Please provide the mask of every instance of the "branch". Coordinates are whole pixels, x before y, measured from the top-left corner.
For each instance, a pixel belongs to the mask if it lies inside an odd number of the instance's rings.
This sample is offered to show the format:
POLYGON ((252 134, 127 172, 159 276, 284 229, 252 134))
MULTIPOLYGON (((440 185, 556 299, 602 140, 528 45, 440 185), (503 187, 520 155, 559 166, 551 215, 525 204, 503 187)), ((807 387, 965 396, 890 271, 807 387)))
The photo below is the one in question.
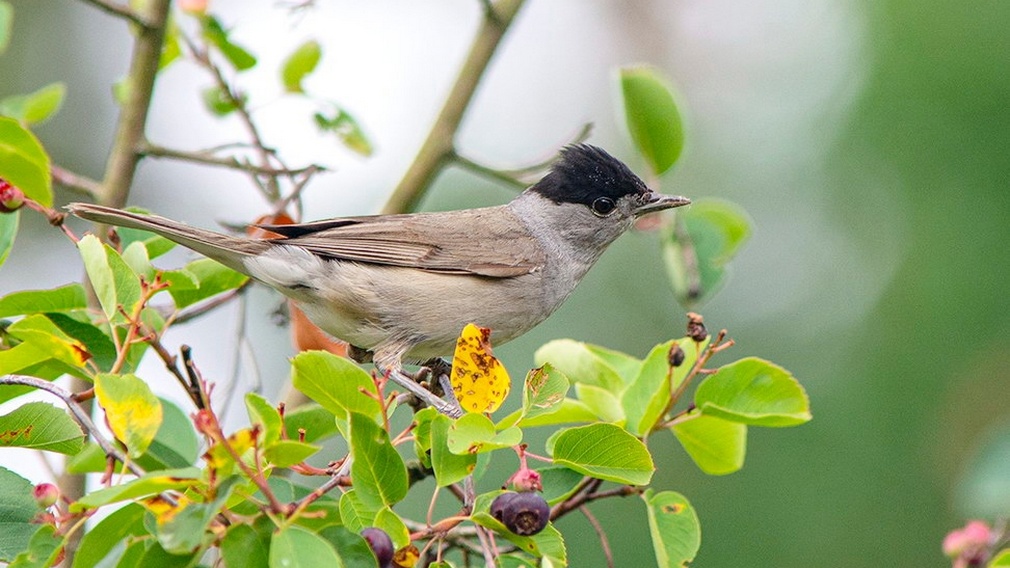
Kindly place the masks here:
POLYGON ((454 138, 464 114, 483 75, 502 38, 525 0, 498 0, 485 15, 481 28, 436 120, 413 162, 396 188, 388 199, 381 212, 387 214, 408 212, 414 210, 439 171, 454 157, 454 138))
MULTIPOLYGON (((99 196, 100 204, 120 208, 125 205, 138 163, 162 49, 170 0, 150 0, 137 35, 132 54, 130 67, 127 78, 128 84, 126 101, 122 105, 113 147, 108 160, 103 181, 103 190, 99 196)), ((86 0, 98 6, 114 6, 103 1, 86 0)))
POLYGON ((233 169, 253 174, 271 176, 284 176, 291 177, 310 172, 314 173, 327 170, 323 165, 312 165, 294 169, 278 168, 268 165, 257 165, 233 156, 217 156, 211 151, 187 151, 168 148, 145 142, 140 151, 141 155, 156 158, 167 158, 190 162, 199 164, 233 169))
POLYGON ((15 385, 23 385, 46 391, 58 397, 66 404, 71 416, 81 427, 86 433, 90 435, 107 455, 112 457, 124 464, 133 473, 138 476, 144 475, 145 471, 130 460, 106 439, 91 419, 88 413, 73 397, 72 393, 50 382, 35 377, 13 374, 0 377, 0 384, 15 385))
POLYGON ((600 540, 602 549, 607 562, 607 568, 613 568, 615 566, 612 553, 607 536, 602 526, 593 514, 589 510, 587 506, 580 506, 579 509, 591 524, 598 537, 600 540))
POLYGON ((82 1, 110 14, 127 20, 135 24, 143 29, 148 29, 154 25, 145 20, 141 15, 128 6, 112 2, 108 0, 82 0, 82 1))
POLYGON ((88 196, 95 200, 102 192, 102 186, 100 182, 84 176, 74 173, 55 165, 51 165, 51 172, 53 181, 57 184, 63 187, 88 196))

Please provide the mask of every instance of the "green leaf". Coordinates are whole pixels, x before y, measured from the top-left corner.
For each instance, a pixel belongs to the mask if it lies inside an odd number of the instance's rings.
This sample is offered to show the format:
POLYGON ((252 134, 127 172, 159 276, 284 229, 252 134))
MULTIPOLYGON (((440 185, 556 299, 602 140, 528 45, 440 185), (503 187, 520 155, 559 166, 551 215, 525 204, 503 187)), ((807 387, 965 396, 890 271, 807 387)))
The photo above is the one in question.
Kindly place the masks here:
POLYGON ((350 361, 327 352, 319 351, 300 352, 292 361, 293 384, 295 388, 333 414, 339 420, 346 423, 350 412, 355 412, 377 419, 382 409, 377 400, 363 393, 366 392, 376 393, 376 386, 370 375, 350 361))
POLYGON ((543 365, 548 362, 556 369, 560 371, 573 383, 590 385, 606 389, 616 394, 622 391, 624 387, 624 381, 615 369, 586 344, 569 339, 562 339, 549 342, 536 351, 534 358, 537 365, 543 365))
POLYGON ((315 568, 323 566, 337 568, 341 568, 345 565, 337 552, 326 540, 317 535, 298 526, 289 526, 282 529, 274 535, 271 541, 269 553, 269 567, 274 568, 315 568))
MULTIPOLYGON (((4 375, 17 373, 26 374, 27 370, 50 359, 49 354, 26 342, 9 349, 0 350, 0 375, 4 375)), ((34 390, 32 387, 15 385, 0 385, 0 402, 9 400, 27 392, 34 390)))
POLYGON ((657 561, 659 568, 683 567, 693 560, 699 550, 701 536, 700 525, 694 509, 686 499, 678 493, 670 491, 656 493, 650 489, 642 493, 642 499, 646 502, 649 525, 657 561))
POLYGON ((554 460, 555 465, 564 466, 591 477, 631 485, 647 485, 651 479, 654 469, 653 461, 646 446, 638 439, 616 425, 604 423, 598 423, 585 426, 565 429, 560 431, 548 441, 548 449, 554 460))
POLYGON ((138 276, 142 277, 147 281, 153 281, 155 274, 155 269, 152 265, 145 246, 141 243, 134 242, 122 249, 122 259, 138 276))
POLYGON ((431 452, 431 463, 438 487, 444 487, 463 479, 472 473, 476 464, 476 454, 457 455, 451 452, 448 446, 448 437, 452 422, 446 415, 438 415, 433 417, 430 424, 431 452))
POLYGON ((70 506, 71 512, 78 512, 91 508, 96 508, 113 503, 147 497, 168 490, 182 490, 200 484, 201 470, 194 467, 174 470, 167 470, 148 474, 127 483, 97 490, 87 494, 70 506))
MULTIPOLYGON (((112 513, 84 534, 74 559, 73 568, 81 568, 97 566, 100 561, 107 557, 116 546, 130 536, 136 536, 148 534, 143 525, 143 519, 146 511, 143 506, 136 503, 130 503, 112 513)), ((126 546, 121 549, 125 552, 126 546)))
POLYGON ((248 524, 235 524, 230 527, 221 543, 221 555, 224 560, 224 564, 229 568, 268 568, 269 562, 270 534, 263 535, 248 524))
POLYGON ((63 334, 79 343, 90 354, 95 365, 100 369, 108 369, 112 367, 116 359, 116 348, 110 337, 103 330, 92 324, 85 314, 71 316, 65 313, 47 312, 44 316, 57 327, 63 334))
POLYGON ((640 367, 639 372, 622 396, 621 404, 627 417, 626 428, 635 435, 647 435, 667 408, 674 390, 681 385, 700 354, 708 345, 709 337, 699 344, 686 337, 678 340, 665 342, 653 348, 640 367), (685 354, 684 362, 677 367, 670 367, 669 362, 669 355, 675 344, 679 345, 685 354))
POLYGON ((14 118, 28 125, 38 124, 44 122, 59 110, 66 92, 66 87, 63 83, 57 82, 45 86, 32 93, 7 97, 0 101, 0 115, 14 118))
POLYGON ((147 384, 133 374, 115 375, 102 373, 95 377, 95 396, 106 414, 106 419, 116 438, 125 444, 131 457, 135 459, 144 454, 153 440, 162 423, 163 413, 160 400, 154 395, 147 384))
POLYGON ((453 423, 448 432, 447 445, 450 452, 461 455, 466 454, 475 454, 518 445, 522 440, 522 432, 519 428, 514 426, 497 432, 493 423, 488 417, 480 413, 467 413, 453 423))
POLYGON ((728 270, 727 264, 732 260, 749 238, 751 233, 751 220, 739 206, 727 201, 709 199, 696 201, 691 207, 678 212, 677 222, 669 225, 662 239, 665 265, 677 299, 684 305, 690 306, 710 296, 722 286, 728 270))
MULTIPOLYGON (((149 259, 155 259, 173 249, 177 245, 173 241, 149 231, 142 230, 123 227, 118 227, 116 231, 120 238, 121 246, 125 249, 137 242, 142 243, 147 250, 147 255, 149 259)), ((137 207, 128 207, 127 211, 144 214, 151 214, 148 210, 137 207)))
POLYGON ((77 244, 84 263, 86 271, 105 314, 110 321, 121 321, 125 318, 119 311, 120 305, 128 313, 132 313, 136 305, 141 299, 141 286, 137 275, 129 268, 116 251, 109 246, 103 244, 93 235, 86 235, 77 244))
POLYGON ((170 65, 182 55, 180 40, 180 31, 178 26, 173 18, 169 18, 166 28, 161 54, 159 60, 158 70, 161 71, 170 65))
POLYGON ((552 466, 543 469, 537 470, 541 477, 541 483, 543 487, 542 493, 544 498, 552 506, 564 500, 573 494, 584 478, 583 474, 577 472, 566 467, 552 466))
POLYGON ((736 422, 757 426, 780 427, 792 426, 804 423, 811 419, 807 395, 796 379, 784 369, 767 361, 754 357, 743 359, 720 368, 700 384, 695 395, 696 406, 705 414, 736 422))
POLYGON ((208 527, 228 500, 233 490, 240 480, 237 476, 227 479, 218 485, 214 498, 206 503, 195 503, 184 505, 154 522, 145 524, 156 536, 161 547, 170 554, 179 555, 195 552, 204 540, 208 527))
POLYGON ((349 529, 353 531, 358 532, 365 528, 374 524, 374 520, 378 512, 379 508, 372 507, 365 503, 358 494, 357 488, 346 491, 340 498, 339 505, 340 514, 342 523, 349 529))
POLYGON ((323 133, 334 133, 347 148, 363 156, 370 156, 373 152, 373 147, 357 121, 352 115, 334 105, 334 109, 328 114, 318 112, 314 114, 314 119, 319 130, 323 133))
POLYGON ((20 216, 19 210, 12 213, 0 214, 0 267, 4 264, 10 253, 13 247, 18 229, 20 216))
POLYGON ((378 512, 373 523, 375 527, 381 529, 389 535, 394 545, 394 549, 398 549, 410 544, 409 530, 404 523, 401 518, 388 507, 385 507, 378 512))
POLYGON ((576 384, 575 387, 576 394, 583 403, 592 410, 595 415, 601 420, 607 422, 620 422, 625 419, 624 412, 619 398, 612 392, 603 388, 591 385, 583 384, 576 384))
POLYGON ((562 373, 549 364, 544 365, 529 372, 524 384, 521 419, 529 419, 541 415, 549 414, 559 409, 566 396, 570 386, 568 378, 562 373))
POLYGON ((643 361, 625 353, 591 344, 585 344, 586 349, 595 355, 606 363, 617 372, 625 384, 630 384, 638 375, 642 366, 643 361))
POLYGON ((620 69, 620 79, 627 125, 633 141, 655 175, 662 175, 675 163, 683 148, 684 136, 682 120, 673 96, 672 89, 657 69, 647 66, 637 66, 620 69))
POLYGON ((300 406, 285 413, 284 421, 287 437, 291 439, 299 439, 300 431, 304 432, 304 441, 310 443, 330 437, 337 432, 334 414, 319 405, 314 403, 300 406))
POLYGON ((257 61, 253 55, 242 47, 232 42, 228 36, 228 32, 214 16, 207 15, 201 18, 202 30, 205 38, 210 44, 214 45, 236 70, 241 71, 247 70, 256 65, 257 61))
POLYGON ((10 470, 0 466, 0 562, 10 562, 22 551, 28 547, 31 538, 38 526, 31 522, 40 511, 33 497, 33 484, 10 470))
POLYGON ((345 565, 350 568, 376 568, 376 562, 375 557, 364 538, 357 533, 340 526, 328 526, 317 533, 333 546, 338 551, 345 565))
POLYGON ((275 467, 286 468, 304 461, 319 451, 321 447, 293 440, 280 440, 268 446, 264 451, 264 456, 267 461, 275 467))
POLYGON ((356 492, 365 504, 376 509, 399 502, 406 496, 408 485, 407 471, 402 459, 390 442, 388 433, 367 416, 352 411, 350 415, 350 443, 353 460, 351 467, 351 476, 356 492))
POLYGON ((285 90, 290 93, 304 93, 302 82, 305 77, 314 71, 321 57, 321 46, 317 40, 309 40, 298 47, 285 61, 282 68, 282 80, 285 90))
POLYGON ((551 413, 518 420, 521 409, 500 420, 499 427, 518 421, 517 425, 523 428, 596 421, 598 419, 596 413, 584 402, 570 398, 565 398, 551 413))
POLYGON ((702 471, 710 475, 725 475, 739 470, 743 466, 746 452, 747 425, 703 414, 699 412, 692 412, 687 417, 673 425, 671 429, 686 451, 702 471))
POLYGON ((26 196, 45 206, 51 206, 53 197, 51 183, 50 160, 39 140, 15 119, 7 117, 0 117, 0 177, 22 190, 26 196))
MULTIPOLYGON (((232 113, 238 108, 235 102, 228 93, 218 86, 213 86, 207 88, 202 91, 202 99, 206 108, 215 116, 222 117, 232 113)), ((239 95, 241 101, 244 105, 247 99, 244 93, 239 95)))
POLYGON ((279 440, 282 427, 282 419, 278 410, 265 398, 257 393, 251 392, 245 395, 245 402, 251 425, 258 425, 260 429, 260 435, 259 439, 264 446, 269 445, 279 440))
POLYGON ((149 471, 186 467, 194 464, 199 454, 199 442, 192 421, 176 404, 164 399, 159 399, 162 407, 163 419, 159 428, 146 452, 136 462, 149 471))
POLYGON ((47 568, 55 563, 59 550, 65 543, 65 538, 60 537, 55 534, 56 528, 53 524, 44 524, 37 529, 30 539, 27 550, 22 552, 9 564, 9 568, 47 568))
POLYGON ((14 14, 12 6, 8 2, 0 0, 0 55, 5 52, 9 44, 13 28, 13 22, 14 14))
POLYGON ((6 332, 48 355, 50 359, 62 362, 68 366, 67 370, 79 376, 86 376, 78 368, 83 367, 89 355, 80 343, 66 334, 44 315, 35 314, 26 317, 7 327, 6 332))
POLYGON ((1010 549, 1003 549, 997 553, 987 566, 987 568, 1005 568, 1010 567, 1010 549))
POLYGON ((178 310, 224 292, 232 290, 243 285, 249 278, 213 260, 204 258, 193 261, 187 264, 183 270, 197 282, 199 286, 196 290, 173 286, 169 288, 169 292, 173 299, 178 310))
MULTIPOLYGON (((83 286, 78 283, 74 283, 57 288, 46 290, 31 290, 17 291, 0 298, 0 317, 6 317, 47 312, 64 312, 87 308, 87 300, 83 286)), ((0 215, 0 220, 5 216, 0 215)))
POLYGON ((54 452, 73 455, 80 451, 84 443, 84 433, 65 411, 45 402, 31 402, 18 407, 8 414, 0 416, 0 447, 20 447, 54 452))

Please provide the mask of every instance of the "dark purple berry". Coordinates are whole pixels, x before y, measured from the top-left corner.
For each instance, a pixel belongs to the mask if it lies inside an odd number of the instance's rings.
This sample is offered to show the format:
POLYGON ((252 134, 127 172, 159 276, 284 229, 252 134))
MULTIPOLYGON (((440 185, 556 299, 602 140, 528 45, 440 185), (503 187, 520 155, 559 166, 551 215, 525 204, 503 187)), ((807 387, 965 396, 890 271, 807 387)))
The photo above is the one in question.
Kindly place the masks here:
POLYGON ((360 534, 364 538, 375 555, 380 568, 385 568, 391 565, 394 554, 393 544, 390 537, 382 529, 371 527, 362 530, 360 534))
POLYGON ((539 493, 532 492, 514 493, 508 492, 500 495, 493 501, 490 509, 491 515, 504 524, 509 531, 520 536, 530 536, 538 533, 546 527, 550 517, 550 509, 546 501, 539 493))
POLYGON ((679 344, 674 343, 668 354, 668 364, 672 367, 678 367, 682 365, 686 357, 686 354, 679 344))

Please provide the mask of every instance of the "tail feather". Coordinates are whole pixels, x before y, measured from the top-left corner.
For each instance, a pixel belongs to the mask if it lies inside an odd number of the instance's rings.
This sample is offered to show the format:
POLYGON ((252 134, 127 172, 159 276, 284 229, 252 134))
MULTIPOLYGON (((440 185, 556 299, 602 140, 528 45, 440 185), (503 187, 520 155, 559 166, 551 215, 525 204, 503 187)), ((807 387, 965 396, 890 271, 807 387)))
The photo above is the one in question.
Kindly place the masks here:
POLYGON ((195 228, 188 225, 155 215, 144 215, 104 206, 84 203, 72 203, 66 207, 74 215, 91 221, 128 228, 150 231, 200 253, 237 271, 248 274, 248 270, 243 262, 245 258, 255 256, 268 250, 271 246, 267 241, 231 236, 204 229, 195 228))

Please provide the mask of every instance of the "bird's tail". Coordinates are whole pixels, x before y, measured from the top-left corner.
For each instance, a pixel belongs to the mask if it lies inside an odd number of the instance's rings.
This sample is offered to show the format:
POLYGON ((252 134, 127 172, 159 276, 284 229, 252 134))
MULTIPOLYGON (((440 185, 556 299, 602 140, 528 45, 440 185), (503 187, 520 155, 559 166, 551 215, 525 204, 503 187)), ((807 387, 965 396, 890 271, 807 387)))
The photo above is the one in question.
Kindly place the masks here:
POLYGON ((271 246, 268 242, 253 239, 236 237, 193 227, 155 215, 145 215, 98 205, 83 203, 72 203, 66 207, 69 212, 81 218, 96 222, 152 232, 200 253, 237 271, 248 274, 243 259, 263 253, 271 246))

